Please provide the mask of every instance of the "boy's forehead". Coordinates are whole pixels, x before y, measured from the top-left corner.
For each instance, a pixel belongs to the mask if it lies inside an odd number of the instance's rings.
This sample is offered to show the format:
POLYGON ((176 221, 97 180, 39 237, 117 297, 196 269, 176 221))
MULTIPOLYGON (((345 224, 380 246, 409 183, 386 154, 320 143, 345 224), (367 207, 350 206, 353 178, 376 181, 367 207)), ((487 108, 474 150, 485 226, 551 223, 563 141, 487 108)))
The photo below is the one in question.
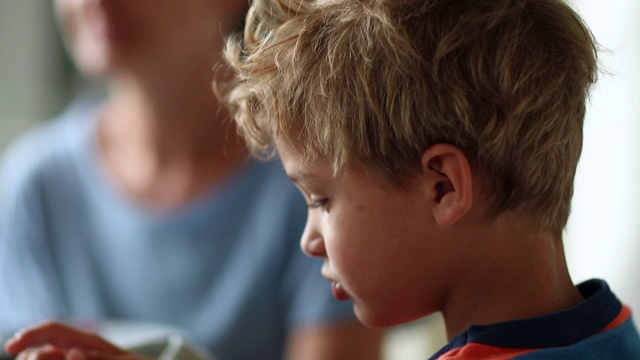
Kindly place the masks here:
POLYGON ((295 181, 302 177, 308 176, 304 169, 304 163, 302 155, 297 152, 293 148, 282 141, 276 141, 275 144, 279 157, 288 175, 291 179, 295 181))
POLYGON ((320 160, 310 160, 290 146, 281 141, 276 141, 276 146, 279 156, 288 176, 295 182, 302 180, 311 180, 323 178, 332 173, 328 162, 320 160))
POLYGON ((276 139, 275 142, 275 147, 277 151, 279 157, 285 168, 294 166, 293 164, 300 161, 301 155, 296 152, 292 147, 287 145, 284 141, 276 139))

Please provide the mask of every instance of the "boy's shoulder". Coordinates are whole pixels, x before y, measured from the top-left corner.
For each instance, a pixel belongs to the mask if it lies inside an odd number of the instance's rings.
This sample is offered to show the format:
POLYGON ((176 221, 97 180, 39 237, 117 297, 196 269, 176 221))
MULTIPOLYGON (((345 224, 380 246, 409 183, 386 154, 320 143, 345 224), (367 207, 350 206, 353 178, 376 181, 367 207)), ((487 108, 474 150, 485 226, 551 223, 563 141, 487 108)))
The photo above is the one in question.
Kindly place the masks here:
POLYGON ((591 358, 606 359, 640 359, 640 337, 632 321, 630 308, 622 304, 603 280, 594 279, 579 284, 578 288, 585 299, 581 304, 569 309, 538 317, 480 326, 472 326, 464 333, 458 336, 435 355, 431 359, 459 359, 482 358, 489 356, 497 356, 501 358, 534 359, 578 359, 591 358))

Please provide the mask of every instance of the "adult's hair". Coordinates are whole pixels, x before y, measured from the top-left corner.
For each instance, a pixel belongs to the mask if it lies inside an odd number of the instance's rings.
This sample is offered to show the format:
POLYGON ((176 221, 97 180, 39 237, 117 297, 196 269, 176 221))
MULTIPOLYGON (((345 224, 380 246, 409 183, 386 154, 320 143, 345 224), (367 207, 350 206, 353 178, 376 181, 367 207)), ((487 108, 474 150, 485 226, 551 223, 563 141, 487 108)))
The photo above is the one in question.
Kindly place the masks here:
POLYGON ((543 229, 560 233, 565 226, 569 215, 576 167, 581 153, 583 122, 588 91, 597 74, 596 44, 590 31, 576 13, 561 0, 331 0, 308 2, 256 0, 250 9, 243 39, 229 39, 225 55, 237 74, 238 82, 226 97, 235 112, 236 122, 251 148, 258 153, 272 148, 272 140, 277 137, 310 159, 321 158, 328 160, 336 173, 346 166, 363 165, 400 188, 409 186, 421 170, 421 154, 434 143, 450 143, 460 148, 468 158, 476 175, 484 177, 492 192, 492 216, 514 210, 533 215, 543 229))

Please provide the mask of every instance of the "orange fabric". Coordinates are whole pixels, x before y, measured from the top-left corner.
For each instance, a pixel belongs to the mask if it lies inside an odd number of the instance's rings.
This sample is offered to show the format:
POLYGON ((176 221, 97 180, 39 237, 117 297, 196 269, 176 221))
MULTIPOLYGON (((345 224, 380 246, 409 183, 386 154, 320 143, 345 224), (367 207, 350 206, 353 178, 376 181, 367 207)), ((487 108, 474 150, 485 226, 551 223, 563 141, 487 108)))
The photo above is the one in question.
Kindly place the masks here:
MULTIPOLYGON (((440 360, 499 360, 506 360, 538 350, 540 348, 506 348, 477 343, 468 343, 462 347, 454 349, 437 358, 440 360)), ((631 318, 631 309, 624 304, 622 309, 615 319, 599 332, 602 333, 613 329, 621 325, 631 318)))
POLYGON ((604 328, 600 331, 600 333, 608 331, 613 329, 621 325, 631 317, 631 310, 628 306, 624 305, 622 309, 615 319, 604 328))

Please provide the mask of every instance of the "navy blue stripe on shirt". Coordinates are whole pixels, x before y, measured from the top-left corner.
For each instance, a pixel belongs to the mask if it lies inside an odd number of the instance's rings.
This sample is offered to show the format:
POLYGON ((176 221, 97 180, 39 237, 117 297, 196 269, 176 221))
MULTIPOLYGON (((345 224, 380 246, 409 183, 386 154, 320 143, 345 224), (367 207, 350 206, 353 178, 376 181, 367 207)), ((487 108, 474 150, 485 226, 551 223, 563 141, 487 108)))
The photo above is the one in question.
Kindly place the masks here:
POLYGON ((582 283, 577 286, 585 301, 573 308, 534 318, 510 321, 488 325, 473 325, 465 332, 454 338, 450 343, 435 354, 431 359, 435 359, 443 354, 457 348, 462 347, 468 343, 477 343, 506 348, 541 348, 562 346, 572 344, 599 332, 615 319, 622 309, 622 304, 611 291, 608 285, 603 280, 593 279, 582 283))

